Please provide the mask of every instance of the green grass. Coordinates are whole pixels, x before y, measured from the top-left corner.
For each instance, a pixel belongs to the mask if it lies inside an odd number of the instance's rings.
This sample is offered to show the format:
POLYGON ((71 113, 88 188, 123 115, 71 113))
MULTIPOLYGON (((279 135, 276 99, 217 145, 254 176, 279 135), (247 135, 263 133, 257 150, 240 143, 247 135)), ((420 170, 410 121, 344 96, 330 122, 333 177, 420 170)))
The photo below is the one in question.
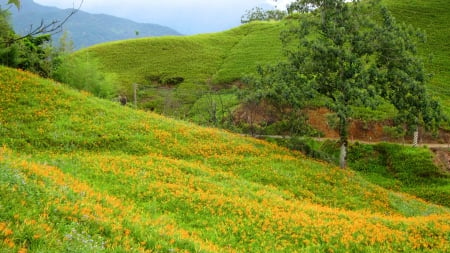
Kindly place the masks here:
POLYGON ((79 93, 53 81, 41 79, 26 72, 0 67, 0 88, 2 92, 0 112, 0 252, 15 252, 26 249, 30 252, 121 252, 125 251, 190 252, 270 252, 427 251, 444 252, 449 250, 450 209, 428 203, 409 195, 392 192, 370 183, 354 172, 341 170, 333 165, 309 159, 301 154, 261 141, 136 110, 96 98, 86 93, 79 93))
POLYGON ((139 84, 138 97, 139 107, 145 109, 153 109, 158 112, 167 115, 183 118, 190 114, 197 100, 206 99, 204 95, 209 93, 211 89, 218 89, 228 88, 230 84, 255 71, 258 65, 276 61, 281 58, 281 43, 278 38, 282 23, 257 22, 239 27, 225 32, 181 37, 150 38, 113 42, 94 46, 80 51, 75 54, 81 56, 86 54, 102 63, 104 71, 115 74, 122 86, 122 92, 131 97, 133 93, 132 89, 134 82, 139 84), (151 80, 168 78, 179 77, 184 79, 183 84, 158 89, 162 84, 151 80))
MULTIPOLYGON (((381 143, 374 145, 358 143, 359 142, 349 145, 348 161, 348 165, 352 170, 360 172, 365 179, 384 188, 396 191, 406 192, 412 195, 420 197, 430 202, 445 206, 450 207, 450 174, 443 169, 438 167, 434 161, 434 154, 427 148, 417 148, 395 144, 381 143)), ((291 149, 300 151, 310 157, 339 165, 339 150, 340 146, 337 142, 329 140, 325 141, 319 141, 309 138, 293 138, 291 139, 271 139, 273 141, 291 149)))
MULTIPOLYGON (((216 85, 230 84, 241 79, 247 75, 256 73, 256 69, 258 65, 274 64, 283 59, 280 37, 280 32, 286 27, 284 22, 254 22, 223 32, 181 37, 173 37, 151 38, 113 42, 94 46, 81 51, 76 54, 89 54, 100 61, 103 65, 105 71, 116 73, 128 94, 132 94, 131 89, 133 83, 148 84, 147 76, 183 77, 187 83, 193 87, 197 85, 200 89, 205 84, 212 86, 216 85)), ((419 46, 420 55, 424 58, 427 71, 432 74, 429 84, 429 90, 431 94, 439 99, 446 115, 450 115, 450 50, 448 41, 450 9, 442 7, 447 5, 446 0, 422 1, 418 0, 410 1, 403 0, 397 1, 386 0, 382 1, 387 5, 399 22, 405 22, 427 33, 428 42, 419 46)), ((355 112, 365 119, 373 120, 392 115, 393 111, 383 115, 384 107, 375 112, 365 110, 355 112)), ((153 96, 142 97, 143 101, 154 97, 155 101, 151 107, 157 104, 156 111, 165 112, 161 105, 166 98, 162 95, 154 92, 153 96)), ((195 102, 185 102, 181 114, 186 115, 195 102)), ((198 99, 202 98, 193 89, 191 98, 198 99)), ((176 87, 170 92, 176 92, 176 87)))
POLYGON ((409 1, 403 0, 399 1, 391 0, 383 0, 382 2, 386 4, 391 12, 392 12, 399 22, 404 22, 422 30, 426 33, 427 41, 425 44, 419 47, 420 53, 424 57, 426 69, 433 75, 429 85, 429 89, 430 93, 439 98, 447 115, 450 115, 450 46, 448 39, 450 32, 450 27, 446 24, 450 23, 450 12, 449 8, 445 8, 448 4, 448 0, 433 0, 429 1, 413 0, 409 1))
POLYGON ((267 63, 280 58, 280 52, 281 43, 278 39, 281 24, 276 22, 271 23, 261 22, 246 25, 227 31, 218 33, 194 35, 194 36, 148 38, 113 42, 102 44, 81 50, 77 54, 88 54, 99 59, 104 66, 104 69, 118 74, 123 82, 148 83, 147 76, 176 76, 183 77, 185 82, 198 83, 224 83, 239 80, 243 75, 254 72, 259 63, 267 63))

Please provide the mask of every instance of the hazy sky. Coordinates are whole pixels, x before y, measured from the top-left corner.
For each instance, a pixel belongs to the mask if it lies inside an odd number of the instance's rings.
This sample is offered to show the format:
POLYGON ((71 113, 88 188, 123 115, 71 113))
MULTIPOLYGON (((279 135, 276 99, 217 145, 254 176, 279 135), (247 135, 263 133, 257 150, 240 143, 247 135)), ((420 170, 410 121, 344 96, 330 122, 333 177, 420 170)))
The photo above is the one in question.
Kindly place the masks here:
MULTIPOLYGON (((272 0, 125 0, 85 0, 81 9, 91 13, 103 13, 130 19, 137 22, 154 23, 168 26, 184 34, 190 34, 214 32, 226 30, 239 25, 241 16, 247 11, 257 6, 268 9, 272 9, 276 5, 280 8, 284 8, 290 0, 279 0, 276 2, 272 0)), ((44 5, 62 8, 71 8, 80 4, 82 0, 34 0, 34 2, 44 5)))

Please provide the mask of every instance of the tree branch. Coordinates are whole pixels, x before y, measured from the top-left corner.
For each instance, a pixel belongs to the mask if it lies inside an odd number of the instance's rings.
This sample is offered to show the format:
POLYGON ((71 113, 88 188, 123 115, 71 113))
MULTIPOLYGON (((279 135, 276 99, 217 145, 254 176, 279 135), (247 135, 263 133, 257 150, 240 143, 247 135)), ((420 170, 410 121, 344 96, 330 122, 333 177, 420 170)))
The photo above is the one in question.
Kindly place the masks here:
POLYGON ((82 6, 85 0, 81 0, 81 1, 77 8, 75 8, 75 3, 73 3, 73 7, 71 11, 62 21, 54 20, 51 22, 46 24, 42 18, 41 22, 38 27, 34 28, 33 29, 33 25, 30 25, 30 29, 28 33, 25 35, 15 38, 13 38, 3 43, 11 44, 15 42, 23 39, 41 34, 48 34, 53 35, 58 33, 62 31, 63 25, 74 15, 79 11, 82 6))

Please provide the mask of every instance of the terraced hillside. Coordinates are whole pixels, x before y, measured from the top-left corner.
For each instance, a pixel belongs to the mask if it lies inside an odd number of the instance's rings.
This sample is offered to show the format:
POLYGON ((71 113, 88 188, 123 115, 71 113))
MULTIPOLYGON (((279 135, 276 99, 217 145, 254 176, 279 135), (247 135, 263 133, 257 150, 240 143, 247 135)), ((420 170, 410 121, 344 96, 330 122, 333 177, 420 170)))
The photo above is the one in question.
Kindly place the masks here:
POLYGON ((340 170, 331 165, 309 159, 300 154, 260 141, 163 117, 156 114, 138 111, 96 98, 86 93, 79 93, 53 81, 42 79, 26 72, 0 67, 0 252, 125 252, 299 252, 398 251, 445 252, 450 250, 450 209, 429 204, 412 196, 389 191, 369 183, 353 172, 340 170))

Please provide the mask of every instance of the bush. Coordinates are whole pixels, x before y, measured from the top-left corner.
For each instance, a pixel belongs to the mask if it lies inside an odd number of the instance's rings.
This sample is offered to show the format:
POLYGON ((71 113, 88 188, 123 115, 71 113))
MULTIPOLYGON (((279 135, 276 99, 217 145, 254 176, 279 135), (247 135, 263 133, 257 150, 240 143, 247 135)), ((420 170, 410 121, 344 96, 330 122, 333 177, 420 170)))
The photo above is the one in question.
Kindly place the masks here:
POLYGON ((380 155, 375 149, 375 146, 371 145, 367 145, 358 143, 355 143, 349 147, 348 158, 348 162, 353 170, 362 171, 364 172, 375 173, 382 175, 388 174, 386 167, 387 166, 383 163, 383 159, 380 155))
POLYGON ((165 77, 161 79, 161 83, 164 85, 174 86, 182 83, 183 81, 184 83, 184 78, 182 77, 165 77))
POLYGON ((421 179, 438 176, 439 170, 433 161, 433 155, 428 149, 405 147, 393 144, 382 143, 374 146, 374 148, 382 157, 382 161, 389 171, 394 174, 396 178, 400 179, 406 183, 415 183, 421 179))
POLYGON ((145 81, 146 80, 151 84, 156 84, 154 83, 161 85, 175 86, 184 82, 185 79, 183 77, 175 76, 176 77, 170 76, 166 76, 165 74, 159 73, 157 74, 150 74, 145 77, 145 81))
POLYGON ((118 85, 113 75, 108 75, 102 72, 99 67, 99 64, 93 60, 88 58, 77 58, 65 55, 62 55, 58 60, 58 64, 54 72, 52 78, 60 82, 65 83, 74 88, 80 90, 85 90, 100 98, 111 98, 117 95, 118 91, 118 85))
POLYGON ((339 151, 338 147, 335 142, 331 141, 320 142, 315 140, 311 138, 290 138, 286 139, 277 139, 275 140, 278 144, 286 147, 292 150, 300 151, 309 157, 333 163, 337 163, 336 159, 336 152, 340 152, 339 151))

